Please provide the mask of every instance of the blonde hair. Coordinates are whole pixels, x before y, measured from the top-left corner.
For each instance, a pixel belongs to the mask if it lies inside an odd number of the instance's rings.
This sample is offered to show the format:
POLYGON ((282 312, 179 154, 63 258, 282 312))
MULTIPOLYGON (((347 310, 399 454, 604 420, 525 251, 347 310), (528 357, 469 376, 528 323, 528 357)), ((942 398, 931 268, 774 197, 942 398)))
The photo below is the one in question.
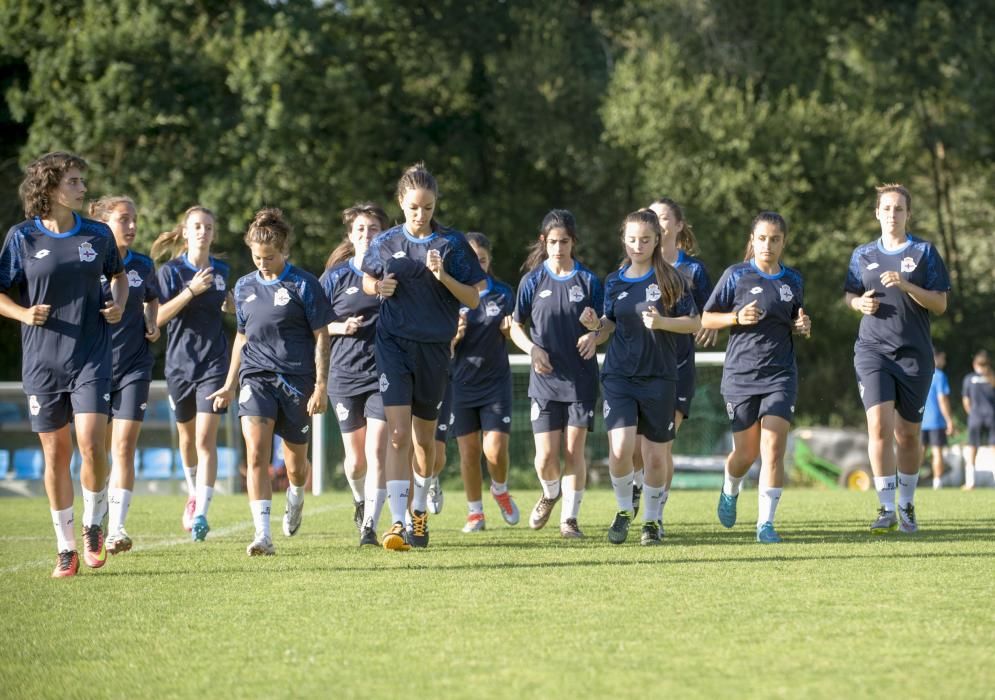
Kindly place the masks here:
POLYGON ((107 195, 90 202, 88 209, 88 216, 93 219, 104 222, 108 221, 114 210, 120 205, 125 204, 130 206, 137 211, 137 207, 131 197, 121 195, 107 195))
POLYGON ((185 250, 188 245, 183 237, 183 230, 189 217, 194 213, 201 212, 208 215, 216 221, 215 213, 202 205, 195 205, 188 208, 180 218, 178 224, 171 230, 160 234, 153 243, 150 252, 152 259, 158 259, 165 257, 175 257, 185 250))

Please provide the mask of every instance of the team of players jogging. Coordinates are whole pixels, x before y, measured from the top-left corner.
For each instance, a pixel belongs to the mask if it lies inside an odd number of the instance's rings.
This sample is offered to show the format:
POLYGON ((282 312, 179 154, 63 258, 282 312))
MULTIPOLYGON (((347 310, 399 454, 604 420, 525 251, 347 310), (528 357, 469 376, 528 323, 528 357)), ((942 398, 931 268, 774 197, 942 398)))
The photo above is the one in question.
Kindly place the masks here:
MULTIPOLYGON (((196 542, 205 540, 217 466, 216 438, 221 414, 237 406, 246 450, 247 487, 255 534, 246 551, 252 556, 275 553, 270 524, 272 490, 268 471, 274 435, 283 441, 289 483, 281 532, 291 538, 302 526, 311 418, 331 408, 340 426, 359 542, 396 551, 429 546, 429 515, 442 509, 441 471, 447 435, 457 440, 468 508, 464 533, 485 530, 481 464, 486 465, 490 493, 504 522, 515 526, 521 515, 508 487, 512 392, 507 340, 530 356, 529 400, 540 494, 527 519, 531 529, 544 528, 560 500, 561 537, 582 539, 581 509, 587 478, 585 451, 599 393, 609 446, 608 465, 618 509, 606 538, 621 545, 641 512, 639 543, 656 546, 664 540, 664 512, 673 475, 672 443, 690 412, 695 389, 695 346, 713 346, 719 329, 730 329, 721 386, 733 437, 716 516, 727 529, 737 524, 737 498, 749 468, 760 458, 756 540, 780 543, 774 519, 783 488, 785 447, 799 392, 794 339, 811 335, 802 275, 782 262, 790 233, 785 218, 770 210, 759 213, 750 225, 744 259, 723 271, 715 285, 695 253, 698 242, 680 204, 664 197, 626 216, 619 227, 619 267, 603 281, 577 258, 578 226, 570 211, 555 208, 544 217, 526 258, 517 291, 491 274, 492 245, 484 234, 445 228, 435 217, 438 183, 421 163, 403 172, 395 194, 405 222, 390 228, 383 208, 369 202, 344 211, 345 237, 331 254, 320 279, 289 262, 292 228, 280 209, 260 209, 244 234, 256 270, 234 281, 228 265, 211 254, 216 215, 200 205, 186 209, 174 229, 157 237, 149 258, 133 250, 138 208, 128 196, 102 197, 84 210, 86 161, 59 151, 30 163, 20 190, 26 219, 9 230, 0 255, 0 314, 21 323, 24 386, 32 429, 39 434, 58 554, 53 577, 73 576, 80 569, 76 532, 82 532, 84 564, 95 569, 133 545, 125 526, 135 479, 135 451, 148 400, 153 360, 150 346, 166 328, 165 373, 189 495, 181 521, 196 542), (82 527, 74 525, 71 423, 81 457, 82 527), (234 313, 237 332, 231 349, 221 320, 234 313), (381 536, 377 530, 385 504, 390 520, 381 536), (606 343, 601 370, 595 352, 606 343), (153 258, 169 258, 156 271, 153 258)), ((901 184, 878 187, 875 211, 882 235, 854 250, 845 281, 845 303, 861 316, 854 356, 859 391, 867 416, 870 459, 880 506, 870 532, 917 531, 914 497, 921 456, 920 422, 933 374, 930 314, 943 314, 951 284, 935 246, 906 232, 912 197, 901 184)))

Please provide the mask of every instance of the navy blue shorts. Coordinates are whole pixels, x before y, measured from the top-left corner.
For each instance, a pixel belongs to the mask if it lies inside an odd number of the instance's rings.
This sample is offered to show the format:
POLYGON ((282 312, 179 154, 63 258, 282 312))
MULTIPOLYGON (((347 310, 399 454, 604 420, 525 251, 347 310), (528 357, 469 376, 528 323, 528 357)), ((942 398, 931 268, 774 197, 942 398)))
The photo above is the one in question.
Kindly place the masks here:
POLYGON ((376 363, 380 373, 379 382, 384 406, 410 406, 415 417, 432 421, 437 419, 447 384, 450 359, 450 343, 427 343, 414 341, 392 335, 377 327, 375 349, 376 363))
POLYGON ((968 429, 968 444, 974 447, 979 447, 987 445, 995 445, 995 421, 990 420, 973 424, 969 422, 968 429))
POLYGON ((922 445, 926 447, 943 447, 947 445, 947 438, 945 429, 941 428, 937 429, 921 430, 921 437, 922 445))
POLYGON ((602 379, 604 398, 602 410, 606 428, 609 431, 621 428, 636 427, 636 432, 652 442, 663 443, 672 441, 675 436, 675 413, 676 383, 660 378, 646 378, 642 379, 611 376, 602 379))
POLYGON ((530 417, 534 434, 562 430, 568 426, 582 428, 593 432, 594 424, 594 414, 595 400, 569 402, 532 398, 530 417))
POLYGON ((311 418, 307 411, 307 403, 314 389, 314 379, 307 377, 287 377, 277 374, 251 374, 242 379, 238 400, 240 417, 256 416, 275 420, 274 433, 290 444, 307 444, 311 425, 311 418))
POLYGON ((767 414, 780 417, 791 423, 793 419, 795 408, 796 392, 791 390, 783 390, 750 396, 724 396, 727 414, 732 424, 732 432, 740 432, 751 427, 767 414))
POLYGON ((226 379, 224 376, 217 376, 194 382, 189 382, 185 380, 167 380, 168 398, 177 423, 184 423, 195 418, 197 413, 218 414, 224 414, 228 411, 226 407, 215 411, 213 399, 206 398, 223 387, 226 379))
POLYGON ((457 438, 482 431, 487 432, 495 431, 510 434, 512 419, 512 391, 511 382, 506 382, 493 396, 481 401, 474 401, 472 405, 455 405, 453 411, 455 418, 452 432, 457 438))
POLYGON ((690 411, 691 403, 695 393, 696 383, 696 370, 693 355, 684 364, 678 367, 678 380, 676 386, 676 397, 675 410, 680 412, 684 418, 690 417, 690 411))
POLYGON ((90 413, 109 415, 110 409, 110 379, 93 381, 76 387, 71 391, 28 395, 29 421, 33 432, 39 433, 59 430, 71 422, 74 415, 90 413))
POLYGON ((444 443, 448 441, 455 419, 453 412, 453 390, 451 382, 447 385, 439 411, 435 434, 435 441, 444 443))
POLYGON ((340 432, 344 434, 353 432, 367 425, 367 419, 374 419, 386 422, 382 398, 377 388, 363 393, 352 396, 336 396, 329 393, 329 404, 338 421, 340 432))
POLYGON ((150 379, 125 379, 123 384, 111 391, 110 418, 143 422, 148 402, 150 387, 150 379))
POLYGON ((858 382, 858 387, 865 412, 873 406, 893 400, 900 416, 905 420, 912 423, 921 423, 934 369, 931 361, 918 365, 918 373, 910 373, 896 361, 876 353, 859 352, 854 355, 854 365, 858 382))

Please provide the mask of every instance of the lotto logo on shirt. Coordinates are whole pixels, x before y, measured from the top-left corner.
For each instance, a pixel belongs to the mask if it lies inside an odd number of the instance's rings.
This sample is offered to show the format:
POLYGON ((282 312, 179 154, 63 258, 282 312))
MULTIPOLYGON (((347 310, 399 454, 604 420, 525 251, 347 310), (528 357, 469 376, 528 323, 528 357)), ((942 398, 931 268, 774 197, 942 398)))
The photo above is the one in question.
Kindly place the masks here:
POLYGON ((97 253, 93 248, 92 244, 88 241, 81 243, 78 249, 79 257, 80 261, 85 262, 91 262, 96 259, 97 253))
POLYGON ((779 289, 780 297, 781 301, 788 302, 793 301, 793 293, 789 285, 785 284, 782 284, 779 289))
POLYGON ((900 270, 905 273, 909 273, 915 270, 917 266, 915 260, 910 257, 906 257, 901 260, 900 266, 900 270))
POLYGON ((348 295, 353 295, 359 292, 359 288, 355 286, 351 286, 345 290, 345 294, 348 295))
POLYGON ((42 259, 51 253, 48 249, 40 249, 33 257, 36 259, 42 259))
POLYGON ((290 301, 290 295, 287 289, 281 288, 277 290, 274 296, 274 306, 286 306, 290 301))
POLYGON ((572 285, 568 291, 568 295, 569 301, 574 303, 582 301, 584 297, 584 293, 582 289, 579 285, 572 285))
POLYGON ((654 283, 649 285, 646 289, 646 302, 653 302, 657 301, 661 298, 661 294, 660 289, 658 285, 654 283))
POLYGON ((140 274, 136 270, 132 270, 128 272, 128 281, 129 287, 139 287, 143 284, 143 280, 140 274))

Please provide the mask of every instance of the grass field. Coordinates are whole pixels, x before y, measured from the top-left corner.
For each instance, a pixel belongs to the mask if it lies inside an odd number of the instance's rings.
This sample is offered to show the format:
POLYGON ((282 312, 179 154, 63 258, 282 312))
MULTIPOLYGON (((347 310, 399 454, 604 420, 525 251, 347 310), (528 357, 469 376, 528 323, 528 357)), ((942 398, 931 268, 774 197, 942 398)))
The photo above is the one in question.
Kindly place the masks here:
MULTIPOLYGON (((349 497, 340 493, 307 500, 303 529, 292 541, 276 535, 277 557, 248 559, 243 553, 252 529, 245 496, 216 497, 211 513, 214 530, 204 544, 189 543, 179 527, 181 497, 137 497, 128 520, 136 549, 69 580, 51 580, 55 543, 45 501, 7 498, 0 507, 0 568, 3 606, 0 621, 0 697, 141 697, 549 697, 991 697, 995 692, 995 581, 994 492, 919 492, 920 535, 873 538, 865 532, 875 507, 873 495, 788 489, 778 512, 783 545, 765 546, 754 543, 755 491, 743 492, 738 527, 725 532, 714 518, 714 492, 674 492, 667 507, 665 546, 640 548, 637 531, 624 546, 608 545, 604 535, 614 509, 610 491, 589 491, 580 518, 589 539, 564 543, 553 526, 539 532, 503 526, 493 502, 486 502, 491 530, 477 535, 460 534, 464 513, 461 495, 450 489, 444 514, 431 519, 432 547, 403 554, 357 547, 349 497)), ((518 492, 525 513, 536 494, 518 492)))

